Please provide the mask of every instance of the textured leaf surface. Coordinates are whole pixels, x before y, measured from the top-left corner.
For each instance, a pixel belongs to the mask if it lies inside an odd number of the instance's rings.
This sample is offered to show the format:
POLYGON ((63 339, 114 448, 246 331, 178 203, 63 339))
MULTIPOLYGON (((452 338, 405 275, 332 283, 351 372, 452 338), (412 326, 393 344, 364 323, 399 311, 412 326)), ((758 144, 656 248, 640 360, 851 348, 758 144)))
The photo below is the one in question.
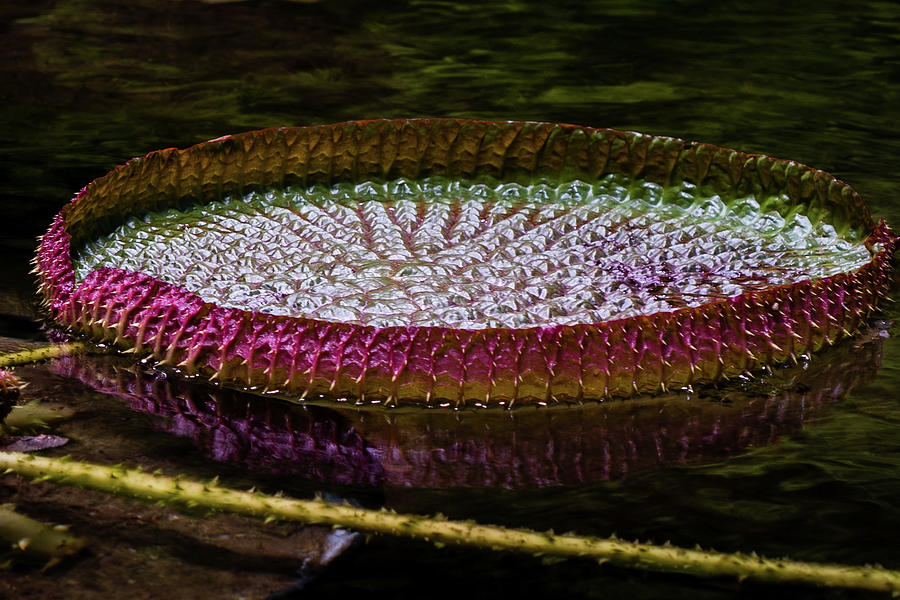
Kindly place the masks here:
POLYGON ((808 216, 794 211, 786 218, 748 197, 728 201, 684 186, 665 188, 612 176, 592 185, 584 182, 522 184, 426 178, 420 181, 365 182, 257 192, 185 210, 172 209, 131 221, 87 247, 75 261, 77 279, 82 280, 99 265, 148 274, 198 294, 204 301, 235 308, 379 327, 410 325, 480 329, 492 327, 514 328, 594 323, 690 307, 768 287, 832 275, 864 265, 871 257, 863 242, 839 236, 831 224, 812 224, 808 216))

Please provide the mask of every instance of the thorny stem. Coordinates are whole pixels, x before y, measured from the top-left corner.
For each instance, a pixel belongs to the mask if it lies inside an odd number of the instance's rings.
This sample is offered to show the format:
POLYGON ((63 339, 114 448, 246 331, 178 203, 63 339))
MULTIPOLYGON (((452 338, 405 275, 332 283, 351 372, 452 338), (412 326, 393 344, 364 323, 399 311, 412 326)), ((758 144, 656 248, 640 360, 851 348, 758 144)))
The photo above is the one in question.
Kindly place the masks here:
POLYGON ((88 344, 76 341, 67 343, 57 344, 13 352, 0 355, 0 368, 26 364, 88 350, 92 347, 88 344))
POLYGON ((900 572, 876 567, 809 563, 761 558, 755 555, 735 554, 624 541, 617 539, 558 534, 456 521, 339 505, 319 500, 302 500, 223 488, 214 482, 204 483, 180 477, 170 477, 117 466, 108 466, 77 462, 71 460, 0 452, 0 468, 34 478, 132 496, 158 502, 175 503, 264 518, 296 521, 420 539, 440 544, 453 544, 552 556, 589 558, 625 567, 703 576, 730 576, 775 583, 796 583, 887 592, 900 596, 900 572))
POLYGON ((62 558, 76 553, 86 545, 84 540, 70 535, 64 527, 54 527, 29 518, 16 512, 9 505, 0 505, 0 541, 12 544, 13 550, 42 560, 49 561, 46 568, 55 564, 62 558))

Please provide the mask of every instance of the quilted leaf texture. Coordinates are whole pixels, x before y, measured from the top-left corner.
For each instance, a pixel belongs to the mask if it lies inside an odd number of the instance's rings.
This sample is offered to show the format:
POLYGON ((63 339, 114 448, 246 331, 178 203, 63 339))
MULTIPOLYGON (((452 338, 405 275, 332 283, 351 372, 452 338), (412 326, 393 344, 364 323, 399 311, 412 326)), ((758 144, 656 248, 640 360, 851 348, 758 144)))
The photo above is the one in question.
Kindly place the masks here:
POLYGON ((166 149, 129 162, 85 187, 63 210, 42 239, 36 259, 42 293, 53 318, 66 328, 225 384, 297 399, 321 396, 384 404, 411 403, 445 406, 546 403, 630 396, 713 382, 810 352, 856 333, 888 291, 896 237, 883 222, 875 224, 856 191, 826 173, 792 162, 669 138, 559 124, 426 119, 362 121, 311 127, 270 129, 221 138, 182 150, 166 149))

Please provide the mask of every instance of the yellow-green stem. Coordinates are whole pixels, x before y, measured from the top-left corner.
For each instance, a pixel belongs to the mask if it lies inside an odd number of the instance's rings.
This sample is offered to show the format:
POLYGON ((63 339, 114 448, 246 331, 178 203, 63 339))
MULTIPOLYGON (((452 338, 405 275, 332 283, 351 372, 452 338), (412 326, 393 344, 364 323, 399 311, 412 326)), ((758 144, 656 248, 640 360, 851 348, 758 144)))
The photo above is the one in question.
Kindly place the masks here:
POLYGON ((68 534, 65 528, 52 526, 29 518, 14 511, 10 506, 0 505, 0 542, 7 543, 14 551, 40 560, 52 562, 64 557, 78 552, 85 544, 84 540, 68 534))
POLYGON ((0 355, 0 368, 26 364, 88 350, 91 346, 83 342, 69 342, 18 351, 0 355))
POLYGON ((777 583, 796 583, 900 593, 900 572, 876 567, 849 566, 766 559, 753 555, 724 553, 631 542, 615 539, 548 533, 463 522, 332 504, 321 500, 301 500, 234 490, 208 483, 126 469, 120 466, 107 466, 22 454, 0 452, 0 467, 26 476, 157 501, 178 503, 270 519, 289 520, 420 539, 437 543, 461 545, 553 556, 589 558, 622 566, 703 576, 731 576, 777 583))

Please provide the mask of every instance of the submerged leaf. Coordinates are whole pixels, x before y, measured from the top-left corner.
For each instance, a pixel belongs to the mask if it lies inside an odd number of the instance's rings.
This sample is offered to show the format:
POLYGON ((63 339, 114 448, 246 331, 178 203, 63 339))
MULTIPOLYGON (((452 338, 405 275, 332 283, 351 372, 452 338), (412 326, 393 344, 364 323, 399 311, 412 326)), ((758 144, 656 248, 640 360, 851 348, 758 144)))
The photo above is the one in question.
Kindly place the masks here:
POLYGON ((13 436, 5 441, 5 444, 0 444, 0 451, 7 452, 32 452, 62 446, 69 442, 68 438, 62 436, 47 434, 41 434, 33 436, 13 436))

